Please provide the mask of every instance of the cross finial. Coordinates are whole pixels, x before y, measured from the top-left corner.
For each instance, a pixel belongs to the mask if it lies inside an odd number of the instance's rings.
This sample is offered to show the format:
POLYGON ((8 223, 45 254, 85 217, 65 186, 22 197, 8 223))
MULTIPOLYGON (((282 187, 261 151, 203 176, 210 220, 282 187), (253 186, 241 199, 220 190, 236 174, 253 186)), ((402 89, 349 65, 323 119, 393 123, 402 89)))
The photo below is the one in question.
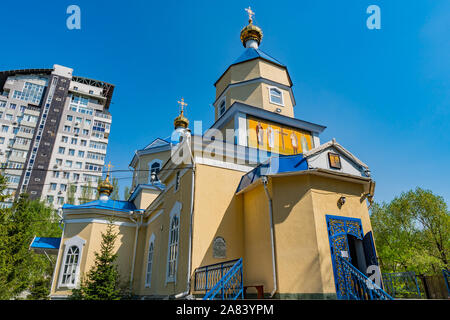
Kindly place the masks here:
POLYGON ((252 18, 254 15, 255 14, 253 10, 252 12, 250 5, 249 7, 244 10, 248 13, 249 19, 249 23, 252 23, 252 18))
POLYGON ((181 113, 185 112, 184 111, 184 107, 188 105, 188 104, 184 102, 184 98, 182 96, 181 101, 178 101, 178 103, 181 107, 181 113))
POLYGON ((108 168, 106 179, 107 181, 110 173, 110 169, 115 166, 111 165, 111 162, 108 163, 110 164, 104 166, 107 168, 108 168))

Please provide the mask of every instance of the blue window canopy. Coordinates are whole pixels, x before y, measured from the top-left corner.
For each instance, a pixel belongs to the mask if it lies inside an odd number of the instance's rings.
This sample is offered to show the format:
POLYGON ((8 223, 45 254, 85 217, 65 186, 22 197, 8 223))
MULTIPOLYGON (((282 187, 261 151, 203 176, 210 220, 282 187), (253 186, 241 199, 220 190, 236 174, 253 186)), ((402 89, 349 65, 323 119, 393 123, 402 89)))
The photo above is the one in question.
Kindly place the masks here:
POLYGON ((273 156, 243 176, 240 181, 239 185, 235 193, 237 193, 249 186, 258 180, 263 176, 274 175, 281 173, 303 171, 308 170, 308 164, 306 158, 305 159, 301 153, 296 155, 285 155, 273 156))
POLYGON ((85 203, 85 204, 78 205, 64 204, 62 208, 63 210, 66 209, 100 209, 125 212, 135 211, 136 209, 134 203, 128 201, 124 201, 114 200, 109 199, 107 200, 97 200, 85 203))
POLYGON ((48 254, 57 254, 60 246, 61 238, 51 237, 39 237, 35 236, 30 246, 30 249, 39 254, 47 253, 48 254))

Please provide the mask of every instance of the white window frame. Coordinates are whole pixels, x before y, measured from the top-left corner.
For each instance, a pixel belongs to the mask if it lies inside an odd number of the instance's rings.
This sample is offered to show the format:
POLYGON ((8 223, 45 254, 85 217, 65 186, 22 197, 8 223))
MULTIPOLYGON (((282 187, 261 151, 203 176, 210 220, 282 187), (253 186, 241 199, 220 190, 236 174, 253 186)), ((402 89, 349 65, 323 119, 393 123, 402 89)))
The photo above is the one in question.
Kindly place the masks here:
POLYGON ((58 288, 63 287, 71 289, 78 287, 79 282, 79 278, 80 268, 83 250, 84 244, 85 246, 86 241, 78 236, 69 239, 65 241, 64 246, 65 246, 61 261, 59 272, 58 288), (64 268, 66 264, 66 260, 68 256, 69 249, 73 247, 78 247, 78 258, 74 274, 75 279, 74 283, 63 283, 64 268))
POLYGON ((179 189, 179 188, 181 181, 181 172, 182 171, 178 170, 175 175, 174 182, 174 193, 178 191, 179 189))
POLYGON ((180 218, 181 214, 182 203, 177 201, 173 207, 170 213, 170 220, 168 232, 169 232, 168 248, 167 253, 166 276, 166 281, 165 279, 166 284, 170 282, 176 283, 177 268, 178 262, 180 243, 180 232, 181 222, 180 218), (173 238, 174 232, 172 232, 172 222, 174 218, 178 218, 178 224, 176 232, 177 234, 175 241, 177 242, 172 242, 173 238), (170 262, 174 262, 174 274, 169 276, 169 268, 170 262), (172 246, 176 247, 175 256, 171 258, 171 248, 172 246))
POLYGON ((269 98, 270 103, 273 104, 281 106, 285 106, 284 100, 284 96, 283 92, 280 88, 273 86, 268 86, 268 90, 269 98), (272 97, 271 90, 274 90, 272 89, 279 91, 281 95, 281 103, 276 102, 272 100, 272 97))
POLYGON ((147 258, 147 266, 145 278, 145 287, 150 289, 151 285, 151 279, 153 266, 153 262, 155 247, 155 236, 152 232, 151 238, 150 236, 149 242, 147 258))
POLYGON ((224 97, 225 98, 221 99, 217 105, 218 107, 218 117, 221 117, 226 111, 226 98, 224 97), (221 112, 221 108, 222 104, 224 104, 224 108, 223 112, 221 112))

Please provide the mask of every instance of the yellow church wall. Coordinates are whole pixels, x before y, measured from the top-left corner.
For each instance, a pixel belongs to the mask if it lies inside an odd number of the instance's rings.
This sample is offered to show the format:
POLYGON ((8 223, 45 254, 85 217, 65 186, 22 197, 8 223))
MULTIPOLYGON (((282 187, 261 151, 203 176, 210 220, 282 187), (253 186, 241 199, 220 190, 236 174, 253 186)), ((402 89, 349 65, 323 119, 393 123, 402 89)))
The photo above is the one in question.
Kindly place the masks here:
POLYGON ((311 183, 315 220, 319 253, 321 258, 320 267, 325 292, 335 292, 335 286, 330 249, 329 239, 326 222, 326 215, 332 215, 360 219, 364 234, 372 230, 366 201, 361 199, 364 188, 363 184, 347 182, 339 180, 316 176, 314 176, 311 183), (339 209, 337 202, 341 196, 346 196, 346 203, 339 209))
POLYGON ((86 241, 84 246, 82 252, 80 267, 80 275, 82 270, 85 270, 86 264, 86 259, 88 255, 90 240, 91 233, 92 229, 92 225, 88 223, 72 223, 70 224, 65 224, 63 236, 61 240, 61 244, 57 259, 52 282, 51 295, 62 296, 71 295, 71 290, 64 287, 58 288, 60 273, 63 260, 63 256, 65 247, 65 242, 69 239, 77 236, 81 238, 86 241))
POLYGON ((171 154, 170 150, 154 153, 139 156, 135 170, 138 170, 136 175, 133 178, 132 188, 138 184, 145 184, 149 183, 149 165, 152 161, 156 159, 161 160, 163 164, 168 160, 171 154))
POLYGON ((264 60, 260 60, 259 70, 260 72, 260 76, 262 77, 290 87, 292 85, 289 80, 288 74, 286 69, 282 67, 276 65, 265 61, 264 60))
POLYGON ((146 209, 154 200, 159 195, 161 191, 157 190, 142 189, 138 196, 137 195, 135 199, 133 202, 138 209, 146 209))
POLYGON ((278 292, 282 298, 293 296, 309 298, 325 293, 322 282, 320 270, 320 256, 318 249, 314 210, 310 187, 310 176, 306 175, 278 177, 272 179, 273 190, 272 194, 273 204, 277 270, 278 278, 278 292))
POLYGON ((222 262, 240 258, 244 255, 243 243, 244 231, 242 212, 242 199, 238 198, 234 196, 238 184, 243 174, 242 172, 205 165, 197 165, 196 169, 194 213, 194 224, 192 262, 192 273, 198 267, 222 262), (226 254, 225 258, 215 258, 213 254, 213 246, 214 240, 218 237, 224 238, 226 245, 226 254))
POLYGON ((268 206, 268 202, 263 187, 260 185, 242 195, 243 201, 244 233, 244 251, 243 260, 244 286, 259 285, 264 285, 264 292, 271 292, 273 289, 272 254, 271 248, 270 225, 268 206))
MULTIPOLYGON (((269 178, 269 191, 273 201, 273 213, 276 265, 277 273, 277 297, 286 298, 335 298, 335 289, 326 221, 327 214, 361 219, 364 233, 371 231, 370 220, 365 201, 360 201, 363 185, 358 183, 347 182, 330 178, 325 178, 309 174, 302 175, 269 178), (340 210, 337 205, 337 201, 341 195, 346 196, 347 201, 340 210)), ((273 289, 273 278, 268 199, 261 184, 243 193, 244 225, 244 285, 264 285, 264 291, 269 294, 273 289)))
MULTIPOLYGON (((64 237, 61 243, 62 245, 58 255, 58 259, 51 294, 55 296, 62 295, 70 295, 72 290, 65 287, 57 288, 59 281, 60 273, 63 262, 64 245, 67 240, 75 236, 79 237, 86 241, 82 251, 80 263, 79 280, 87 273, 94 264, 95 258, 95 252, 100 253, 102 239, 101 232, 106 233, 107 223, 85 222, 87 223, 66 223, 64 231, 64 237)), ((131 262, 134 246, 135 227, 131 226, 115 225, 113 230, 118 234, 115 244, 115 251, 118 255, 117 262, 120 277, 121 286, 128 287, 129 283, 131 262)), ((131 222, 130 220, 118 219, 117 222, 131 222)), ((82 218, 78 216, 75 218, 82 218)), ((104 220, 108 218, 103 217, 104 220)))
POLYGON ((216 84, 216 99, 219 97, 229 84, 237 83, 238 82, 245 81, 253 79, 260 77, 260 73, 258 60, 255 59, 238 64, 230 67, 216 84))
POLYGON ((292 100, 289 91, 282 89, 284 88, 277 87, 277 89, 281 91, 283 96, 283 101, 284 105, 282 106, 275 104, 270 102, 269 88, 273 86, 263 83, 261 86, 261 97, 262 101, 260 105, 266 110, 284 115, 290 117, 294 117, 294 113, 292 100), (277 113, 276 109, 280 109, 282 111, 277 113))
POLYGON ((140 295, 153 295, 162 296, 175 295, 185 291, 187 287, 187 280, 189 245, 189 241, 191 190, 191 172, 189 169, 180 179, 180 185, 178 191, 174 192, 174 185, 170 186, 170 182, 176 174, 175 170, 163 183, 167 183, 168 187, 165 192, 163 202, 151 212, 145 223, 149 222, 146 228, 145 234, 139 239, 139 253, 141 257, 136 268, 136 277, 134 283, 135 292, 140 295), (166 283, 167 263, 169 241, 170 221, 170 212, 177 202, 181 203, 178 258, 177 263, 176 281, 166 283), (150 288, 145 288, 145 277, 147 269, 149 240, 153 233, 155 236, 155 248, 153 256, 152 279, 150 288), (162 214, 152 220, 159 212, 160 210, 164 210, 162 214))

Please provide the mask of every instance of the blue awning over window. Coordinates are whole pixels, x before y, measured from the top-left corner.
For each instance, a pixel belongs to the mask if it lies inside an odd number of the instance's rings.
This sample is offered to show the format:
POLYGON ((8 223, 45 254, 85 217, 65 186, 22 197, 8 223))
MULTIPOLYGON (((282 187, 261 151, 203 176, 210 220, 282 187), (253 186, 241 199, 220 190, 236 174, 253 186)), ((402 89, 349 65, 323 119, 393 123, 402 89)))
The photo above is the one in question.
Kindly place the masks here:
POLYGON ((269 158, 266 162, 262 163, 242 177, 238 187, 236 193, 242 190, 256 181, 262 176, 274 175, 280 173, 300 171, 308 170, 308 166, 307 161, 301 153, 296 155, 284 155, 276 156, 269 158))
POLYGON ((29 249, 33 249, 36 253, 41 253, 45 250, 47 253, 56 254, 58 251, 60 246, 61 238, 49 237, 35 237, 32 242, 29 249))

